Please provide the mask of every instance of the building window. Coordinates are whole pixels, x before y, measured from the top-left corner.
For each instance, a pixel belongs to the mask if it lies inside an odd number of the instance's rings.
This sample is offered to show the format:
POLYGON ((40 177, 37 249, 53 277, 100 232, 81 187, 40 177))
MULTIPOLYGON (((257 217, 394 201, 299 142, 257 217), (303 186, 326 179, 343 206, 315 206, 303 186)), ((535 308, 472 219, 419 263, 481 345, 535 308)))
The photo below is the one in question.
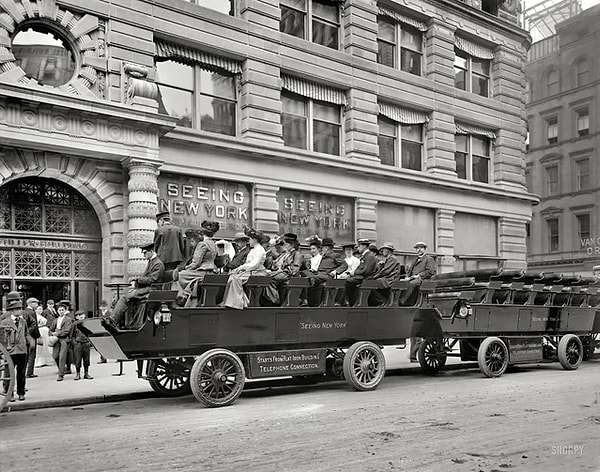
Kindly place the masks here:
POLYGON ((456 167, 456 171, 459 178, 464 179, 487 183, 489 182, 490 159, 490 139, 480 136, 461 134, 455 134, 455 140, 456 150, 455 155, 456 167))
POLYGON ((220 72, 204 70, 200 65, 192 66, 169 60, 157 63, 157 82, 160 94, 159 112, 165 113, 178 118, 178 125, 188 127, 198 128, 202 130, 232 136, 236 134, 236 110, 237 106, 235 76, 224 72, 220 72))
POLYGON ((284 145, 333 155, 340 155, 341 123, 341 111, 340 106, 306 98, 299 95, 282 92, 282 124, 284 145))
POLYGON ((578 232, 578 236, 581 240, 590 238, 590 214, 582 214, 580 215, 576 215, 577 224, 578 232))
POLYGON ((577 62, 575 66, 576 82, 576 87, 580 87, 589 83, 589 65, 587 60, 583 59, 577 62))
POLYGON ((577 130, 578 136, 585 136, 589 134, 589 109, 585 108, 577 111, 577 130))
POLYGON ((546 76, 546 96, 551 96, 557 94, 559 91, 559 87, 558 72, 555 70, 550 70, 546 76))
POLYGON ((423 142, 423 127, 420 123, 411 125, 398 123, 383 116, 379 116, 378 122, 379 128, 378 140, 381 163, 385 165, 394 166, 418 171, 422 170, 423 142))
POLYGON ((339 8, 339 4, 334 2, 314 0, 282 0, 280 4, 281 12, 280 31, 284 33, 304 39, 311 38, 312 42, 334 49, 339 49, 339 31, 340 27, 339 8))
POLYGON ((553 218, 546 220, 546 228, 548 232, 548 252, 554 252, 558 251, 560 242, 559 238, 558 227, 558 218, 553 218))
POLYGON ((235 16, 235 0, 184 0, 190 2, 205 7, 231 16, 235 16))
POLYGON ((487 97, 489 93, 490 69, 490 60, 482 59, 472 56, 455 47, 454 75, 455 73, 455 87, 467 91, 477 94, 481 96, 487 97))
POLYGON ((390 67, 399 68, 403 71, 419 76, 421 75, 422 60, 423 36, 419 30, 408 25, 394 21, 384 16, 378 16, 378 51, 377 62, 390 67))
POLYGON ((546 120, 547 134, 547 140, 548 144, 556 144, 558 141, 558 117, 553 117, 546 120))
POLYGON ((559 169, 558 165, 554 165, 546 167, 546 184, 547 196, 551 196, 559 194, 559 169))
POLYGON ((578 191, 585 190, 589 189, 589 159, 582 159, 577 161, 576 162, 576 172, 577 184, 576 186, 578 191))

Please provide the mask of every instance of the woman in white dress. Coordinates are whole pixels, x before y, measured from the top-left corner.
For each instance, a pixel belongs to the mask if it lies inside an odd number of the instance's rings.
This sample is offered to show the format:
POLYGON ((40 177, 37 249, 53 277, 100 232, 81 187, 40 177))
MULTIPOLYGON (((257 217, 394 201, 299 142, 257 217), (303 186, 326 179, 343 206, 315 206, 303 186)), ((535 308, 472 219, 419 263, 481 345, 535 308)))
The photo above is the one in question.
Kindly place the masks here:
POLYGON ((249 300, 244 290, 243 286, 248 280, 251 275, 266 275, 266 271, 264 265, 266 254, 265 250, 261 243, 264 235, 259 231, 247 227, 244 232, 250 239, 250 245, 251 249, 249 252, 245 263, 230 272, 222 303, 221 306, 237 309, 242 309, 248 306, 249 300))
POLYGON ((37 351, 35 365, 36 368, 41 367, 55 365, 55 361, 54 360, 48 344, 49 328, 47 325, 47 319, 42 314, 44 308, 40 305, 35 309, 40 334, 41 336, 38 340, 38 344, 41 339, 42 343, 37 345, 37 351))

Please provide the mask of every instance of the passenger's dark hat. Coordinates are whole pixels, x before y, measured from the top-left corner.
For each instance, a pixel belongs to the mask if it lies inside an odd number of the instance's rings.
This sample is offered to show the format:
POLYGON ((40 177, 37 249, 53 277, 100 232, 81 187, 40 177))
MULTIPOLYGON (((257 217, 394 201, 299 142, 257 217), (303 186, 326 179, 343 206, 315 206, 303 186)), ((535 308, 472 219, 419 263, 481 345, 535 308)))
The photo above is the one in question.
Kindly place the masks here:
POLYGON ((361 238, 357 240, 357 243, 360 245, 365 245, 369 246, 371 243, 371 241, 369 239, 365 238, 361 238))
POLYGON ((386 242, 378 249, 382 250, 383 249, 387 249, 393 252, 395 249, 394 244, 390 242, 386 242))
POLYGON ((7 307, 5 308, 9 311, 13 310, 22 309, 23 305, 21 295, 20 293, 16 291, 12 291, 7 294, 6 299, 7 307))
POLYGON ((147 251, 154 250, 154 243, 152 242, 148 243, 147 243, 139 247, 143 251, 147 251))
POLYGON ((220 226, 219 222, 213 221, 206 221, 206 220, 201 223, 201 228, 204 233, 208 235, 213 235, 218 231, 220 226))
POLYGON ((346 242, 341 244, 341 247, 345 249, 346 248, 353 248, 355 247, 355 243, 353 242, 346 242))
POLYGON ((156 220, 159 220, 163 218, 170 218, 170 214, 169 211, 163 211, 156 214, 156 220))
POLYGON ((379 250, 375 244, 369 244, 369 248, 368 249, 372 252, 376 254, 376 255, 379 254, 379 250))
POLYGON ((249 237, 245 234, 241 232, 239 232, 234 235, 233 241, 248 240, 249 240, 249 237))
POLYGON ((323 237, 322 244, 323 246, 327 246, 331 247, 335 246, 335 244, 332 238, 326 237, 324 239, 323 237))
POLYGON ((248 226, 244 226, 244 232, 250 239, 254 239, 260 243, 262 244, 263 237, 263 233, 260 231, 248 226))
POLYGON ((306 242, 310 245, 318 246, 319 248, 322 244, 322 241, 316 234, 305 239, 306 242))
POLYGON ((296 234, 292 233, 285 233, 283 236, 284 241, 287 242, 297 242, 298 238, 298 237, 296 234))

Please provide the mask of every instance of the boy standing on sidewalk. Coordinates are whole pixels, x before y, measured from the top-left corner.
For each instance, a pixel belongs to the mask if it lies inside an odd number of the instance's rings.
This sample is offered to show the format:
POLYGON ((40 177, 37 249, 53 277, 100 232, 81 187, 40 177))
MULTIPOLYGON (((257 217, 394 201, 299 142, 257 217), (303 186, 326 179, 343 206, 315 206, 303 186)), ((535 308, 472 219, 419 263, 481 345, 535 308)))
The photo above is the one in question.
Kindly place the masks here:
POLYGON ((83 362, 84 374, 83 379, 94 379, 90 374, 89 376, 90 354, 90 346, 91 344, 89 339, 79 328, 86 316, 84 311, 78 310, 80 311, 75 312, 75 320, 74 349, 76 372, 74 379, 76 381, 81 379, 80 375, 82 364, 83 362))

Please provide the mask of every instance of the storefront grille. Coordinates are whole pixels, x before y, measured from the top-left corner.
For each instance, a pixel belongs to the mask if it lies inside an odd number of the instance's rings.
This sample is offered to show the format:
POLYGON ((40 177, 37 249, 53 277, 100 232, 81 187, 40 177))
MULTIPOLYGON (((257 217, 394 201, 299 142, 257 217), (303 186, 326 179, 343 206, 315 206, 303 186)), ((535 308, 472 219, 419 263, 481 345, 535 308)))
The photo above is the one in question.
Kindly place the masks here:
POLYGON ((97 278, 99 274, 99 258, 97 254, 85 253, 74 253, 74 258, 75 278, 97 278))
MULTIPOLYGON (((99 257, 96 253, 73 252, 38 251, 14 250, 15 258, 15 277, 29 277, 53 279, 56 278, 94 279, 99 278, 99 257)), ((10 275, 11 259, 11 250, 0 250, 0 276, 10 275)))
POLYGON ((55 277, 60 278, 67 278, 71 276, 71 253, 53 252, 45 252, 45 276, 49 278, 55 277))
POLYGON ((15 250, 15 277, 39 277, 42 273, 42 251, 29 251, 15 250))
POLYGON ((15 219, 14 229, 17 231, 36 232, 42 232, 42 209, 40 205, 26 205, 22 206, 14 207, 15 219))
POLYGON ((0 276, 10 276, 11 264, 11 250, 0 250, 0 276))

